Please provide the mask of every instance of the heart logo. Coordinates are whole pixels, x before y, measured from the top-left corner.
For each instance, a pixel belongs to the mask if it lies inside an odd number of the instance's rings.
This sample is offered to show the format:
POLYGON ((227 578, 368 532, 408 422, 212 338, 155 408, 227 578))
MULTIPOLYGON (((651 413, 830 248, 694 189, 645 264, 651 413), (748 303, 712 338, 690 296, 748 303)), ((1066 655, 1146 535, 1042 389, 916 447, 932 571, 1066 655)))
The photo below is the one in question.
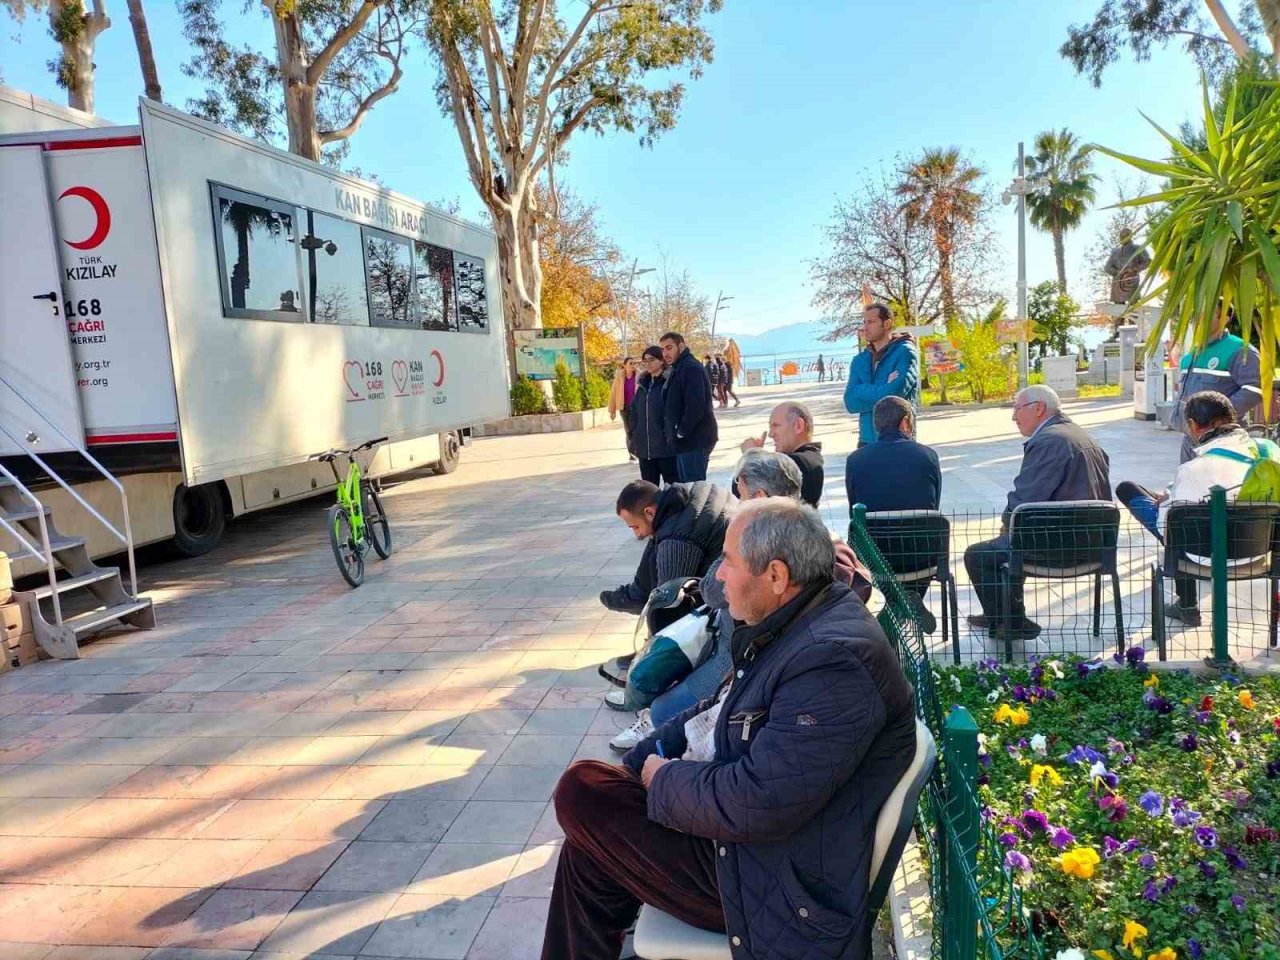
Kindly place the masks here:
POLYGON ((349 394, 347 398, 348 402, 361 399, 358 389, 350 378, 353 372, 357 379, 354 383, 359 384, 362 371, 362 364, 358 361, 350 360, 343 363, 343 378, 349 394))
POLYGON ((408 364, 403 360, 395 360, 391 365, 392 377, 399 395, 404 395, 409 376, 408 364))

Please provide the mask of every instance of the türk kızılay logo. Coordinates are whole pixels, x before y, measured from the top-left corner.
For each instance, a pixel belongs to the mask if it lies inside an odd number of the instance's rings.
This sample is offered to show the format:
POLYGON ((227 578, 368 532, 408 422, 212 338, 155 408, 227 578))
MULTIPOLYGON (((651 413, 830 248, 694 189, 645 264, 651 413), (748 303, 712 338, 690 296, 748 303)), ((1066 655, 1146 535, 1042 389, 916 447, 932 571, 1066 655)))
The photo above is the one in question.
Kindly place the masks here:
POLYGON ((68 188, 59 197, 59 202, 69 197, 78 198, 88 203, 92 211, 94 218, 92 230, 80 240, 63 239, 69 246, 78 250, 90 250, 99 246, 106 238, 109 233, 112 222, 110 207, 99 192, 88 186, 79 185, 68 188))

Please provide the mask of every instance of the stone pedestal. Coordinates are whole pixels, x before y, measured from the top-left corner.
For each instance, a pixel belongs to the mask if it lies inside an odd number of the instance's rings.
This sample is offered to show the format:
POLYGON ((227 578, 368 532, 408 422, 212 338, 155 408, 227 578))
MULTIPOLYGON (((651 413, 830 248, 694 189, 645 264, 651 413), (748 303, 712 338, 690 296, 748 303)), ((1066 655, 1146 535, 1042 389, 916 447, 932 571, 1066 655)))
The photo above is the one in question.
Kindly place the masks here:
POLYGON ((1042 358, 1041 365, 1045 384, 1055 390, 1059 396, 1065 399, 1078 397, 1078 392, 1075 356, 1047 356, 1042 358))

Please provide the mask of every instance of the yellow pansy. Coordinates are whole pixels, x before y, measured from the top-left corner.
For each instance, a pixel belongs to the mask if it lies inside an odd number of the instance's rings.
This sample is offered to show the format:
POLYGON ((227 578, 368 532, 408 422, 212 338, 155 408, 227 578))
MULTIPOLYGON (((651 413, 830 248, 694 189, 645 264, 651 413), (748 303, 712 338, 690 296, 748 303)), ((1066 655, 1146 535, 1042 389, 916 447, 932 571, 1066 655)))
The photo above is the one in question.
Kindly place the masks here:
POLYGON ((1166 947, 1157 952, 1149 954, 1147 960, 1177 960, 1177 953, 1172 947, 1166 947))
POLYGON ((1132 950, 1134 956, 1141 957, 1141 951, 1136 945, 1137 940, 1145 938, 1148 933, 1148 929, 1144 926, 1132 920, 1127 920, 1125 926, 1122 941, 1123 946, 1132 950))
POLYGON ((1009 704, 1001 704, 993 718, 996 723, 1010 723, 1016 726, 1024 726, 1030 721, 1029 713, 1025 707, 1012 708, 1009 704))
POLYGON ((1047 778, 1052 785, 1062 785, 1063 779, 1054 768, 1044 765, 1037 764, 1032 766, 1029 777, 1032 787, 1038 787, 1043 779, 1047 778))
POLYGON ((1024 707, 1020 706, 1012 712, 1012 721, 1015 726, 1024 726, 1028 724, 1030 718, 1029 711, 1024 707))
POLYGON ((1159 677, 1151 673, 1143 683, 1144 687, 1155 688, 1159 686, 1159 677))
POLYGON ((1114 960, 1112 953, 1110 951, 1102 949, 1096 949, 1090 952, 1098 960, 1114 960))
POLYGON ((1059 867, 1065 874, 1078 877, 1082 879, 1089 879, 1093 877, 1097 865, 1101 862, 1101 857, 1090 847, 1077 847, 1061 855, 1058 859, 1059 867))
POLYGON ((1256 705, 1256 701, 1249 690, 1241 690, 1238 695, 1238 699, 1240 703, 1245 709, 1250 710, 1254 709, 1256 705))

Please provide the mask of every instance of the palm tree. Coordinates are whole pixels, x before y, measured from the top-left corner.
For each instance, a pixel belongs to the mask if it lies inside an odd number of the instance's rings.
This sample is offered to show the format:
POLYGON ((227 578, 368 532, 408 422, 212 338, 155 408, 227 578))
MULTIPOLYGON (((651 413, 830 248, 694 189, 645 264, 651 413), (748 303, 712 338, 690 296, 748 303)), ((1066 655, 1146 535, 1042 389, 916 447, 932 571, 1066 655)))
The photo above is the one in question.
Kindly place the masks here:
POLYGON ((939 280, 944 320, 949 322, 957 316, 956 300, 952 267, 957 237, 961 230, 975 223, 982 207, 982 195, 973 188, 983 175, 983 171, 964 160, 958 148, 928 148, 920 158, 905 165, 900 172, 901 179, 894 192, 904 200, 903 209, 909 225, 923 224, 931 230, 938 256, 939 280))
POLYGON ((1052 234, 1059 288, 1065 295, 1066 287, 1064 232, 1078 227, 1089 208, 1096 200, 1095 185, 1100 178, 1091 171, 1091 157, 1074 135, 1065 128, 1059 131, 1046 131, 1039 134, 1034 141, 1035 154, 1027 159, 1027 176, 1045 179, 1048 190, 1027 195, 1027 207, 1032 226, 1052 234))

